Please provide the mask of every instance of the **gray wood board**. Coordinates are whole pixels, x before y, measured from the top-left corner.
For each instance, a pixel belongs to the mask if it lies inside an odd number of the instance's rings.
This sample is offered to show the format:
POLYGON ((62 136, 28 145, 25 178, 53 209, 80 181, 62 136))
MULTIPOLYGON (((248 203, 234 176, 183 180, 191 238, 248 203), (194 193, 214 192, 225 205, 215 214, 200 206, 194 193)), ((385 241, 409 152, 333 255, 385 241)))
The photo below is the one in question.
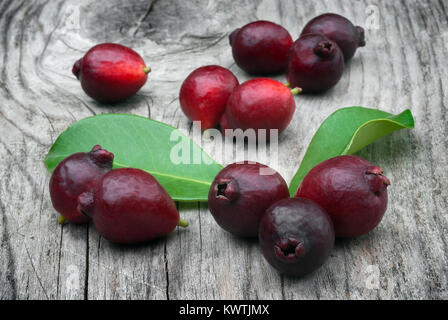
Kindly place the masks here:
MULTIPOLYGON (((448 159, 447 120, 448 50, 447 3, 443 1, 292 1, 168 0, 150 1, 88 0, 66 1, 48 1, 2 0, 0 7, 0 299, 241 299, 371 299, 448 298, 447 210, 448 196, 448 159), (179 204, 181 215, 190 221, 191 226, 150 244, 127 247, 112 245, 100 237, 92 226, 59 225, 48 194, 49 174, 43 164, 44 157, 59 134, 75 121, 94 114, 117 112, 138 114, 171 124, 191 135, 191 125, 179 108, 178 91, 183 80, 192 70, 202 65, 217 64, 230 68, 242 82, 250 77, 234 64, 227 38, 232 30, 254 20, 264 19, 283 24, 295 39, 306 21, 323 12, 337 12, 366 28, 367 46, 359 50, 336 87, 322 95, 295 97, 297 109, 290 127, 281 135, 276 169, 289 181, 297 169, 312 136, 324 119, 338 108, 355 105, 377 108, 396 114, 409 107, 415 116, 416 128, 395 133, 365 148, 359 155, 384 168, 391 181, 388 211, 379 227, 367 235, 352 240, 338 241, 329 261, 318 271, 302 279, 282 277, 265 262, 255 241, 243 241, 228 234, 217 227, 205 204, 179 204), (148 82, 136 96, 117 106, 101 106, 85 95, 71 71, 73 63, 95 44, 108 41, 117 42, 134 47, 152 68, 148 82)), ((213 143, 205 143, 204 149, 214 157, 220 152, 213 143)), ((282 74, 275 79, 286 81, 282 74)))

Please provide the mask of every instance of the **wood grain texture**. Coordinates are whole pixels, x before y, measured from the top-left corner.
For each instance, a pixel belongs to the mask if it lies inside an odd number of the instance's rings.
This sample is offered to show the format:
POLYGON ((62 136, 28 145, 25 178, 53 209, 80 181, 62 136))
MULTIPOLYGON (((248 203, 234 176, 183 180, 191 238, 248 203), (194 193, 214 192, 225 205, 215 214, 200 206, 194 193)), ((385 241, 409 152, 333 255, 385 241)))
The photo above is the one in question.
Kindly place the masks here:
MULTIPOLYGON (((125 1, 61 0, 49 1, 1 0, 0 8, 0 299, 241 299, 448 299, 448 126, 447 122, 448 88, 448 7, 445 1, 343 1, 245 0, 241 1, 219 0, 139 0, 125 1), (298 167, 312 136, 322 121, 337 108, 355 105, 378 108, 395 114, 410 107, 416 119, 416 129, 395 133, 362 150, 359 154, 384 168, 391 181, 389 208, 380 226, 368 235, 352 240, 338 241, 329 261, 318 271, 302 279, 293 279, 281 276, 266 263, 259 251, 256 241, 242 241, 222 231, 216 224, 204 204, 179 204, 181 215, 189 220, 191 225, 151 244, 134 247, 110 245, 90 226, 59 225, 48 194, 49 175, 43 164, 44 156, 58 135, 72 123, 93 114, 121 112, 138 114, 171 124, 191 135, 191 125, 179 109, 178 92, 181 82, 194 69, 205 64, 218 64, 231 69, 241 82, 250 78, 234 64, 227 38, 228 32, 253 20, 264 19, 283 24, 295 39, 308 19, 324 12, 337 12, 366 28, 367 46, 359 50, 347 66, 342 79, 336 87, 323 95, 295 97, 297 108, 292 124, 280 137, 277 170, 289 181, 298 167), (146 85, 136 96, 117 106, 99 105, 84 94, 78 82, 71 73, 72 63, 93 45, 105 41, 112 41, 131 46, 142 55, 153 70, 146 85)), ((221 150, 209 141, 203 145, 209 154, 219 159, 221 150)))

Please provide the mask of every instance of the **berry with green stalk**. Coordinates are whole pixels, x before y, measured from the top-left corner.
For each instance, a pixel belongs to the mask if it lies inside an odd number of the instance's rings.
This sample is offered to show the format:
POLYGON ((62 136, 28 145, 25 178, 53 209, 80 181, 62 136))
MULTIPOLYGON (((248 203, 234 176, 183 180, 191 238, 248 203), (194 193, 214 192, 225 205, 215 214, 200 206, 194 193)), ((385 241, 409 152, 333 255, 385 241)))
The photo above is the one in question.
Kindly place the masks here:
POLYGON ((254 129, 258 136, 262 129, 266 130, 266 138, 270 139, 270 130, 278 130, 278 134, 285 130, 291 121, 296 108, 294 96, 301 92, 301 88, 297 87, 290 89, 284 84, 276 80, 265 78, 257 78, 246 81, 235 89, 230 96, 227 102, 225 116, 227 129, 240 129, 245 130, 250 129, 254 129))

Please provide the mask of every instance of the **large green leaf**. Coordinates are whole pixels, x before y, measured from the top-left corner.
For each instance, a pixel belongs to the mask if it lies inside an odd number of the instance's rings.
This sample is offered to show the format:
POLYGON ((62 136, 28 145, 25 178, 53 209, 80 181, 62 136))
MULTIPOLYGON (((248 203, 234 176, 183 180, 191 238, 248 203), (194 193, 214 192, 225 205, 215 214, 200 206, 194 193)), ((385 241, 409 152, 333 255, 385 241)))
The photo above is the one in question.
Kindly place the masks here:
POLYGON ((177 129, 166 124, 143 117, 126 114, 104 114, 83 119, 73 124, 57 138, 46 157, 45 164, 51 172, 58 164, 62 160, 70 154, 89 151, 97 143, 114 154, 114 168, 127 167, 140 168, 151 174, 159 181, 175 201, 207 201, 209 188, 214 178, 223 167, 208 156, 201 148, 177 129), (172 157, 173 153, 176 157, 174 163, 172 157))
POLYGON ((322 124, 313 137, 299 168, 292 180, 289 189, 291 195, 294 195, 301 182, 305 176, 313 167, 321 162, 336 156, 352 154, 356 152, 385 135, 397 130, 414 127, 414 120, 410 110, 406 110, 399 114, 395 115, 379 110, 360 107, 350 107, 340 109, 329 116, 322 124))

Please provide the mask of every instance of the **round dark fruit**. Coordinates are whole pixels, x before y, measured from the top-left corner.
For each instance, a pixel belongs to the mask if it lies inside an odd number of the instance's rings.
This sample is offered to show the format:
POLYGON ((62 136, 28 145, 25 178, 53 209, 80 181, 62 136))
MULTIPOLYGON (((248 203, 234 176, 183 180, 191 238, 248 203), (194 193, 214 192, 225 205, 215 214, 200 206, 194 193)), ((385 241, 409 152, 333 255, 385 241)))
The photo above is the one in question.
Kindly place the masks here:
POLYGON ((104 174, 111 170, 113 161, 114 155, 106 150, 102 149, 98 144, 89 152, 82 152, 73 154, 62 160, 54 170, 51 177, 49 185, 50 196, 54 209, 58 212, 68 221, 72 223, 85 223, 90 219, 79 211, 77 199, 80 194, 87 191, 91 191, 97 184, 104 174))
POLYGON ((150 71, 150 68, 146 66, 140 55, 133 50, 123 45, 111 43, 103 43, 93 47, 79 60, 74 65, 72 71, 80 82, 85 93, 95 100, 102 103, 114 103, 119 102, 133 95, 144 85, 147 80, 147 75, 150 71))
POLYGON ((245 82, 237 87, 230 96, 227 102, 226 114, 228 128, 245 130, 250 129, 254 129, 258 135, 259 129, 265 129, 268 138, 271 129, 277 129, 279 134, 288 126, 292 119, 296 106, 293 95, 301 91, 297 88, 291 90, 279 81, 265 78, 256 78, 245 82))
POLYGON ((292 87, 300 87, 304 93, 319 93, 327 90, 334 86, 340 79, 343 73, 344 65, 344 60, 343 55, 337 44, 322 35, 314 34, 307 34, 302 36, 292 45, 289 57, 287 73, 287 77, 288 81, 292 87))
POLYGON ((217 223, 225 230, 235 235, 245 237, 256 237, 258 233, 259 222, 262 216, 268 207, 277 201, 289 197, 288 188, 284 179, 275 171, 267 166, 257 163, 243 162, 245 163, 233 163, 224 168, 220 172, 215 178, 209 192, 208 202, 210 211, 217 223))
POLYGON ((177 225, 185 226, 189 224, 180 218, 175 204, 169 195, 153 176, 143 170, 131 168, 120 168, 108 172, 101 180, 94 192, 86 192, 79 196, 79 207, 92 218, 94 226, 100 235, 111 242, 120 243, 137 243, 146 241, 166 235, 173 231, 177 225))
POLYGON ((235 61, 238 66, 245 71, 251 74, 266 74, 279 73, 286 70, 289 49, 293 41, 288 31, 280 25, 267 21, 255 21, 235 30, 229 37, 229 41, 232 48, 232 53, 235 61))
POLYGON ((259 231, 259 240, 262 252, 267 261, 276 269, 282 273, 289 276, 303 276, 319 268, 326 260, 329 256, 333 248, 335 237, 332 221, 325 211, 319 205, 308 199, 300 198, 292 198, 279 201, 269 207, 261 220, 259 231))
POLYGON ((346 61, 353 57, 357 48, 365 46, 364 28, 358 26, 354 26, 352 22, 340 15, 331 13, 327 13, 318 16, 309 21, 301 32, 301 35, 312 33, 313 34, 321 34, 325 36, 336 43, 342 51, 346 61))
POLYGON ((231 93, 239 83, 237 79, 230 70, 219 66, 211 65, 198 68, 191 73, 184 81, 181 87, 179 97, 181 107, 186 116, 192 121, 201 121, 201 129, 206 130, 217 126, 223 113, 224 113, 227 101, 231 93))
POLYGON ((336 236, 341 237, 354 237, 362 235, 374 229, 380 222, 387 208, 387 188, 390 184, 389 179, 383 175, 383 170, 364 159, 356 156, 339 156, 325 161, 317 165, 306 175, 297 191, 296 196, 311 199, 322 206, 330 216, 334 224, 336 236))

